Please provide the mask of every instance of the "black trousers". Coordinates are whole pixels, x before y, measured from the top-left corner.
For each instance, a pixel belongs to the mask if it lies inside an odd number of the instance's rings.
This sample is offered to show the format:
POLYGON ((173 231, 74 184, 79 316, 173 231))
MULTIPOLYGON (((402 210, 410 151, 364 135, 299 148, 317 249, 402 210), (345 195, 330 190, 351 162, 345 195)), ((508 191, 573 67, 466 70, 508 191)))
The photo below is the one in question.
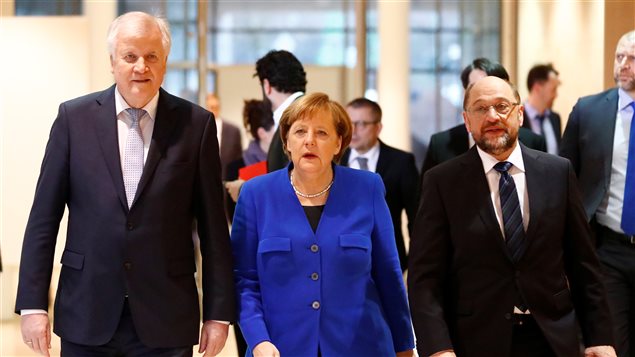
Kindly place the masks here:
POLYGON ((531 315, 524 316, 514 315, 515 321, 512 336, 512 348, 510 356, 515 357, 556 357, 544 335, 531 315))
POLYGON ((598 249, 598 255, 604 271, 604 281, 607 291, 608 301, 612 319, 617 353, 619 357, 635 356, 635 314, 635 245, 626 240, 626 237, 605 227, 600 226, 596 229, 598 238, 601 243, 598 249))
POLYGON ((119 324, 113 337, 109 342, 104 345, 96 346, 91 346, 76 344, 63 339, 61 341, 61 355, 64 357, 143 357, 193 357, 193 346, 187 346, 175 348, 151 348, 146 346, 140 341, 135 329, 129 307, 126 300, 119 324))

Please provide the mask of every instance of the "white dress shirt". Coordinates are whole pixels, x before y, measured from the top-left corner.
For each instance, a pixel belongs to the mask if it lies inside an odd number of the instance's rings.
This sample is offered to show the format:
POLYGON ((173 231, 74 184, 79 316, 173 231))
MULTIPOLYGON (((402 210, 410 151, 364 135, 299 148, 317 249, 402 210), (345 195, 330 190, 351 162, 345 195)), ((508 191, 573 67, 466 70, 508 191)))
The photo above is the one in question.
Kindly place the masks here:
POLYGON ((380 150, 380 144, 378 140, 375 145, 365 153, 361 154, 356 150, 352 148, 351 149, 348 161, 348 166, 352 168, 361 169, 359 165, 358 157, 362 157, 367 159, 368 171, 372 172, 376 172, 377 164, 379 156, 380 150))
POLYGON ((616 232, 623 233, 621 226, 621 221, 626 180, 626 174, 628 155, 630 130, 632 123, 633 109, 629 104, 634 101, 621 87, 618 91, 618 104, 613 144, 613 152, 612 156, 610 180, 608 189, 596 212, 596 218, 598 223, 611 229, 616 232))

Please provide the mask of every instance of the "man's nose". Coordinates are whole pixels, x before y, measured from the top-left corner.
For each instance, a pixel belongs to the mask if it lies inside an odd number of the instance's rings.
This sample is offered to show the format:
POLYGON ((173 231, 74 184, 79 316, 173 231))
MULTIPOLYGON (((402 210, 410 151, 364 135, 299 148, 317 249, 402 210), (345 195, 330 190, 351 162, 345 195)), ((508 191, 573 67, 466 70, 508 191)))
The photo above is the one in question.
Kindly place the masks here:
POLYGON ((139 57, 139 58, 137 61, 134 66, 134 70, 139 73, 143 73, 147 70, 147 66, 143 57, 139 57))

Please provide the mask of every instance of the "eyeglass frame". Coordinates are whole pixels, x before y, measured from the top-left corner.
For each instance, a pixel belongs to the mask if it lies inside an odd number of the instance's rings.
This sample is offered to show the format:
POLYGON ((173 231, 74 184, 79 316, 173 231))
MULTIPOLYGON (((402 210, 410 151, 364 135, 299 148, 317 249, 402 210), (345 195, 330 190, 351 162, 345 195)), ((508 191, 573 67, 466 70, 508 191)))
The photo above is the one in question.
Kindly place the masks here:
POLYGON ((498 117, 507 120, 509 116, 514 110, 518 106, 522 104, 518 102, 513 102, 501 101, 493 105, 481 106, 478 109, 485 107, 485 111, 481 112, 475 112, 475 109, 471 109, 467 110, 470 114, 478 118, 485 118, 487 114, 489 114, 492 108, 493 108, 498 117), (503 113, 499 112, 495 107, 501 104, 509 104, 511 108, 508 113, 503 113))
POLYGON ((353 129, 358 129, 356 128, 360 127, 364 129, 370 125, 379 123, 381 121, 367 121, 362 120, 355 122, 351 121, 353 129))

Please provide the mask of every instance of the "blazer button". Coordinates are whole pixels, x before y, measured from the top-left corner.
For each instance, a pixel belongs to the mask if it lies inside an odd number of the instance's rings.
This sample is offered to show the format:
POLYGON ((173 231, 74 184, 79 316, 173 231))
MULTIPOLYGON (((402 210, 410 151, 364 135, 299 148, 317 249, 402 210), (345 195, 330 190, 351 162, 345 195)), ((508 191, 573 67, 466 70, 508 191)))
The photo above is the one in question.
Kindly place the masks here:
POLYGON ((319 246, 316 244, 312 244, 310 248, 311 252, 315 253, 319 251, 319 246))
POLYGON ((130 222, 128 222, 127 225, 127 230, 131 231, 132 230, 134 229, 134 225, 130 222))
POLYGON ((131 270, 132 266, 132 263, 130 262, 125 262, 124 265, 125 270, 129 270, 127 271, 131 270))
POLYGON ((511 314, 509 313, 505 313, 504 317, 506 320, 510 320, 511 318, 511 314))
POLYGON ((311 307, 315 310, 318 310, 320 307, 320 302, 318 301, 314 301, 311 306, 313 306, 311 307))
POLYGON ((318 280, 319 276, 319 274, 315 272, 311 274, 311 279, 315 281, 318 280))

